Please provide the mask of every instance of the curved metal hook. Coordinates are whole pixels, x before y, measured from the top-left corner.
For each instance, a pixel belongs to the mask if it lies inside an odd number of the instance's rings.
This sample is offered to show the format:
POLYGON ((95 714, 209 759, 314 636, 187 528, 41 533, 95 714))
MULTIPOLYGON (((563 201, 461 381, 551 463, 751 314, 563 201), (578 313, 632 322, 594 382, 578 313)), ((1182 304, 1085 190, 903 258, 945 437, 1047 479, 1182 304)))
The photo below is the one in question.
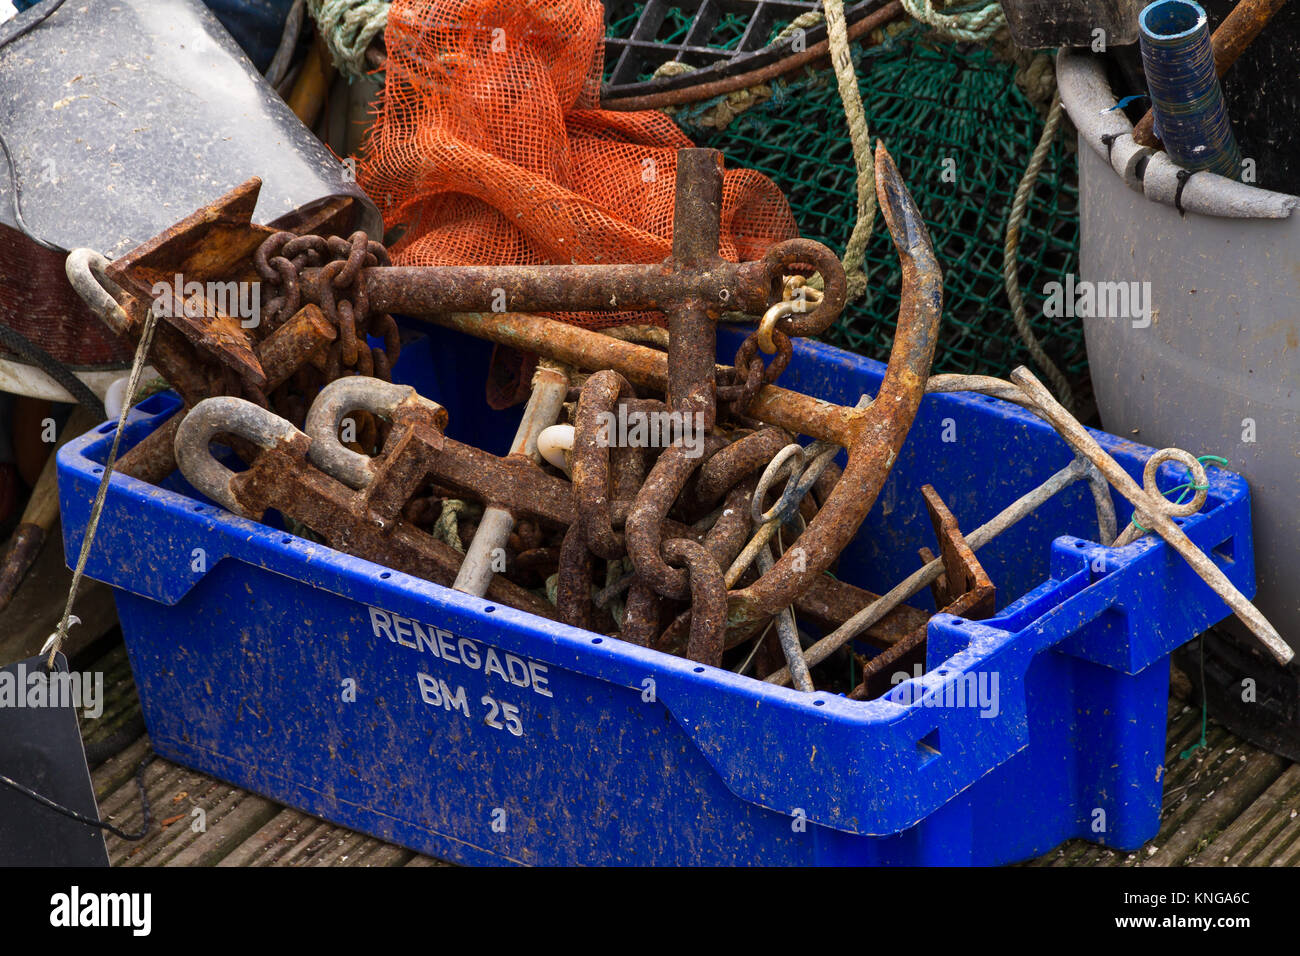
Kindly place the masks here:
POLYGON ((261 513, 251 513, 242 507, 235 496, 232 484, 237 474, 213 458, 209 445, 215 435, 225 433, 241 437, 265 449, 270 449, 303 436, 294 426, 272 412, 244 399, 230 396, 209 398, 199 403, 183 418, 174 440, 175 457, 181 472, 188 482, 203 494, 235 514, 256 520, 260 519, 261 513))
POLYGON ((125 334, 129 325, 129 319, 122 302, 132 298, 106 274, 109 260, 93 249, 79 248, 70 251, 65 262, 65 272, 70 283, 79 296, 94 313, 117 334, 125 334))
POLYGON ((902 266, 902 294, 897 330, 884 380, 874 402, 854 417, 846 467, 838 484, 809 526, 773 566, 754 583, 731 594, 729 624, 732 629, 746 631, 792 603, 814 578, 826 570, 856 533, 877 498, 905 440, 924 393, 936 343, 942 308, 942 276, 924 222, 884 144, 877 146, 875 158, 877 196, 902 266))
POLYGON ((304 425, 305 434, 312 440, 307 457, 320 470, 355 489, 363 489, 374 480, 374 459, 346 448, 339 439, 339 427, 346 414, 360 409, 390 420, 405 406, 422 406, 435 412, 438 429, 445 428, 448 413, 441 406, 419 395, 414 388, 363 376, 348 376, 334 381, 321 390, 311 406, 304 425))

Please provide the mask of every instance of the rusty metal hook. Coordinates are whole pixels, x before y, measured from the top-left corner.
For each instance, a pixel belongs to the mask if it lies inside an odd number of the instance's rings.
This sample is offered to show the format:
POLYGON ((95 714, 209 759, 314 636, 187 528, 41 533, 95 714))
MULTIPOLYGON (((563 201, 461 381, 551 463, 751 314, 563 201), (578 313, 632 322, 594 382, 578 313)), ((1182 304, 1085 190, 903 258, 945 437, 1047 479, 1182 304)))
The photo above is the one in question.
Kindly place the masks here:
POLYGON ((902 295, 897 330, 886 374, 873 404, 855 415, 849 428, 848 463, 839 482, 807 529, 770 569, 751 585, 730 595, 729 627, 746 633, 790 604, 818 576, 825 571, 854 536, 876 500, 904 442, 925 391, 941 318, 942 276, 924 222, 884 144, 876 147, 876 191, 902 267, 902 295))
POLYGON ((320 470, 355 489, 363 489, 373 482, 377 474, 374 459, 346 448, 339 439, 339 427, 347 413, 362 410, 390 420, 404 407, 420 408, 431 414, 435 426, 440 430, 444 429, 449 415, 443 407, 423 397, 413 388, 363 376, 351 376, 338 379, 321 389, 308 413, 304 427, 305 434, 312 440, 307 457, 320 470))

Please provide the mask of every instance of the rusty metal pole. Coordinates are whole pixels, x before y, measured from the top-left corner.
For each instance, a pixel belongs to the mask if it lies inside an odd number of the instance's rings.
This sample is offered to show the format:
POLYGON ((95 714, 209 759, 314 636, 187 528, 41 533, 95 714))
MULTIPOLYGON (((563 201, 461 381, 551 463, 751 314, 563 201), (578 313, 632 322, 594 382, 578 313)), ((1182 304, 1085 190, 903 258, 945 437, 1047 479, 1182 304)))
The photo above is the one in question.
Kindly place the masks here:
MULTIPOLYGON (((708 149, 684 149, 678 151, 672 250, 676 268, 698 270, 720 263, 719 246, 722 188, 721 153, 708 149)), ((703 412, 706 431, 713 426, 715 409, 714 376, 716 337, 714 322, 704 298, 691 298, 669 313, 668 376, 668 402, 670 410, 692 416, 686 422, 694 424, 693 413, 703 412)))
MULTIPOLYGON (((494 556, 503 550, 515 524, 515 517, 506 506, 490 503, 483 515, 453 584, 454 589, 480 597, 486 594, 494 576, 494 556)), ((533 388, 508 456, 521 456, 534 463, 540 461, 536 438, 542 430, 555 422, 561 411, 569 385, 569 376, 558 369, 542 365, 538 369, 533 380, 533 388)))
POLYGON ((1093 463, 1120 493, 1145 514, 1152 527, 1228 605, 1280 664, 1287 665, 1294 659, 1294 653, 1275 628, 1226 576, 1187 536, 1163 508, 1168 502, 1149 493, 1135 481, 1101 447, 1088 431, 1064 409, 1023 365, 1011 372, 1011 380, 1036 402, 1054 428, 1075 450, 1093 463))

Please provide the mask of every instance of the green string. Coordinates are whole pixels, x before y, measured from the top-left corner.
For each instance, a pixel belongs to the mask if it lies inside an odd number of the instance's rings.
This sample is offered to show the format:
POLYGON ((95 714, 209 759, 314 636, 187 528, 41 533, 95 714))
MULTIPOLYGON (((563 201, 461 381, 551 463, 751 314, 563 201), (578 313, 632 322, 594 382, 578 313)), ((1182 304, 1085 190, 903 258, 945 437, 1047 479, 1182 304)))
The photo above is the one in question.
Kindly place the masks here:
POLYGON ((1200 678, 1202 702, 1201 738, 1193 745, 1180 753, 1180 759, 1185 760, 1198 750, 1208 748, 1207 735, 1208 703, 1208 696, 1204 674, 1204 635, 1202 635, 1199 642, 1200 646, 1200 678))
MULTIPOLYGON (((1185 501, 1189 491, 1196 490, 1208 490, 1209 483, 1202 485, 1189 481, 1162 492, 1165 497, 1176 492, 1181 492, 1178 499, 1173 502, 1177 506, 1185 501)), ((1207 461, 1217 462, 1220 466, 1226 466, 1228 459, 1215 455, 1198 456, 1197 461, 1203 464, 1207 461)), ((1150 529, 1144 527, 1136 520, 1136 513, 1131 520, 1132 525, 1144 533, 1149 533, 1150 529)))

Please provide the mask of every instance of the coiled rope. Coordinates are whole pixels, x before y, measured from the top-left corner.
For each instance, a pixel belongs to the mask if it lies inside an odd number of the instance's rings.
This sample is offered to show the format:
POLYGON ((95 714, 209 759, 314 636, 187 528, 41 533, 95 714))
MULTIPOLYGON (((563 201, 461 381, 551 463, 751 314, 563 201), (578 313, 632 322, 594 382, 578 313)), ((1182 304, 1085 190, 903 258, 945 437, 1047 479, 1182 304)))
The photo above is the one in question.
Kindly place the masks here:
POLYGON ((365 57, 366 51, 376 36, 381 35, 386 26, 390 4, 389 0, 307 0, 309 11, 336 67, 351 80, 366 75, 369 70, 365 57))

